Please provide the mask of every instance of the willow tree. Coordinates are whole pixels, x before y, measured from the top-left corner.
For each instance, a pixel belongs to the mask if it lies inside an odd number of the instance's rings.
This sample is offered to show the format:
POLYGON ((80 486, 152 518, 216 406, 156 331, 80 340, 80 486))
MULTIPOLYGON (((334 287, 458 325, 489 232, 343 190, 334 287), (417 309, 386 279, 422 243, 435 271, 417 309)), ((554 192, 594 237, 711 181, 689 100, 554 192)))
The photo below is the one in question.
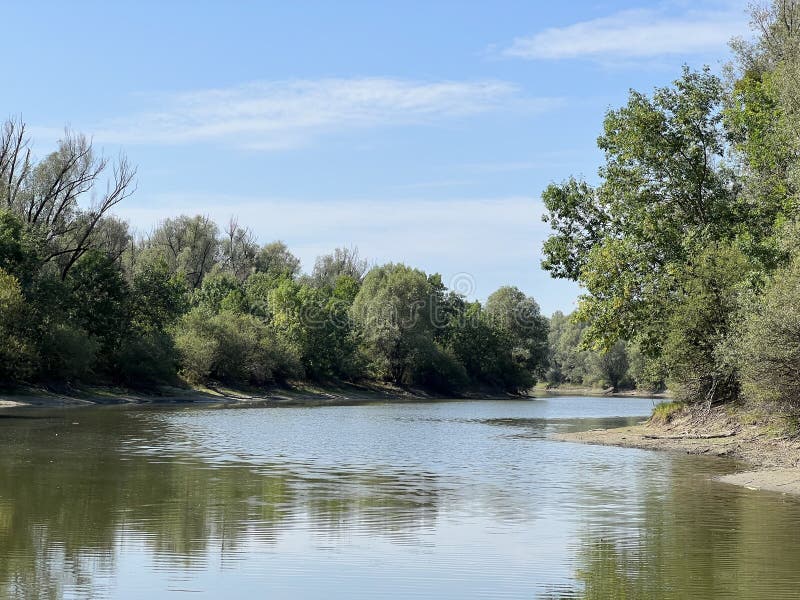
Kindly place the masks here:
POLYGON ((192 290, 200 287, 205 277, 222 259, 221 246, 218 227, 208 216, 200 215, 191 216, 181 215, 163 221, 144 242, 144 248, 138 260, 146 262, 154 260, 164 260, 173 273, 182 275, 192 290))
POLYGON ((371 362, 374 372, 380 377, 399 383, 413 383, 423 363, 434 351, 434 326, 431 316, 433 312, 431 303, 435 296, 425 273, 401 264, 389 264, 373 269, 367 274, 351 308, 352 317, 362 331, 364 349, 371 362))

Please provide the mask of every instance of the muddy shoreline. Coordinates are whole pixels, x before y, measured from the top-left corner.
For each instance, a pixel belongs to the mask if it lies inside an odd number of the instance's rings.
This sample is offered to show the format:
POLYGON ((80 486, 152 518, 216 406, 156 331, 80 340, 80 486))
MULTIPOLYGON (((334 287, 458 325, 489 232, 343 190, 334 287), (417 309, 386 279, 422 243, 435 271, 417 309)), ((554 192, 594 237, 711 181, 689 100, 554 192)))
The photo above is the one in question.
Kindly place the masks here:
POLYGON ((231 388, 220 385, 204 387, 162 387, 154 390, 140 391, 124 388, 97 386, 85 386, 60 390, 34 387, 8 392, 0 391, 0 409, 18 407, 40 407, 47 408, 116 405, 159 405, 198 404, 306 406, 351 405, 382 401, 408 402, 454 400, 491 400, 495 399, 526 400, 545 397, 574 396, 619 397, 668 397, 633 391, 622 391, 613 393, 594 388, 547 388, 539 385, 527 394, 513 394, 487 390, 467 392, 460 395, 442 394, 419 388, 407 388, 385 383, 371 382, 359 384, 343 383, 312 384, 301 381, 268 388, 231 388))
POLYGON ((167 387, 145 392, 121 388, 95 386, 55 391, 42 388, 29 388, 12 392, 0 393, 0 409, 29 408, 57 408, 118 405, 178 405, 189 404, 247 406, 341 406, 390 401, 401 402, 438 401, 452 399, 527 399, 531 396, 515 395, 491 392, 474 392, 457 397, 432 393, 424 390, 403 388, 387 384, 334 384, 312 385, 300 382, 295 384, 280 387, 252 389, 230 388, 220 386, 187 388, 167 387))
POLYGON ((775 491, 800 496, 800 437, 781 431, 774 422, 723 407, 717 407, 710 409, 697 408, 685 410, 667 423, 643 422, 637 425, 619 428, 557 434, 552 438, 562 441, 676 452, 732 458, 743 462, 751 468, 743 472, 719 477, 720 481, 753 489, 775 491))

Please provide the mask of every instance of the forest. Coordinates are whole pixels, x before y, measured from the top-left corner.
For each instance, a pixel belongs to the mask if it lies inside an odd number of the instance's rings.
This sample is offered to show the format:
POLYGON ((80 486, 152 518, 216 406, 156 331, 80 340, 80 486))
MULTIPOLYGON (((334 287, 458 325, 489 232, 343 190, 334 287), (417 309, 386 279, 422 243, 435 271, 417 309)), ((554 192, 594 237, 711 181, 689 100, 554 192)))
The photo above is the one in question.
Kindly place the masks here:
POLYGON ((645 384, 657 390, 664 382, 646 382, 641 373, 643 358, 638 349, 621 342, 602 353, 583 346, 585 325, 560 313, 544 318, 536 301, 512 286, 501 287, 482 304, 447 289, 440 276, 399 264, 372 266, 353 248, 339 248, 317 259, 309 274, 302 273, 300 261, 281 240, 260 245, 249 230, 233 219, 222 227, 204 215, 167 218, 145 236, 133 236, 128 224, 113 216, 113 208, 135 193, 135 171, 123 156, 114 162, 98 155, 86 137, 68 131, 57 150, 37 162, 23 121, 6 120, 0 138, 0 329, 4 343, 0 351, 0 381, 5 388, 28 384, 60 388, 83 384, 118 385, 145 390, 170 385, 221 383, 234 386, 282 385, 294 381, 336 382, 384 381, 450 395, 468 391, 524 393, 542 379, 550 386, 568 385, 619 388, 645 384))
POLYGON ((62 388, 80 384, 113 385, 155 390, 161 385, 221 383, 232 386, 279 385, 294 381, 382 381, 444 393, 478 390, 524 392, 544 373, 548 351, 548 324, 535 301, 514 287, 501 287, 482 305, 445 288, 441 277, 401 264, 369 265, 354 248, 339 248, 317 259, 310 274, 301 273, 300 262, 281 241, 259 245, 249 230, 232 220, 222 228, 207 217, 182 215, 162 221, 147 236, 132 236, 128 224, 113 216, 113 208, 135 193, 135 172, 124 156, 113 162, 97 153, 85 136, 68 132, 54 152, 40 160, 33 158, 24 122, 9 119, 0 135, 0 312, 0 382, 5 388, 28 384, 62 388))
POLYGON ((6 388, 22 384, 67 385, 86 383, 151 388, 166 384, 222 382, 229 385, 264 386, 297 381, 382 381, 449 394, 478 389, 523 393, 537 383, 669 391, 680 401, 711 404, 750 401, 788 411, 800 408, 800 238, 798 191, 800 180, 800 11, 792 1, 753 10, 754 39, 732 41, 733 58, 721 74, 686 67, 678 80, 649 94, 632 90, 625 105, 607 112, 597 143, 605 158, 594 181, 573 178, 549 185, 541 195, 551 233, 543 246, 541 266, 554 277, 579 282, 582 292, 575 313, 543 316, 535 300, 513 286, 501 287, 480 304, 446 288, 441 276, 400 264, 372 265, 353 248, 338 248, 318 258, 308 274, 281 240, 263 244, 234 219, 223 226, 202 215, 180 215, 161 222, 147 235, 135 237, 113 209, 136 191, 136 171, 123 155, 112 161, 97 152, 85 136, 67 131, 56 151, 37 161, 23 121, 9 118, 0 129, 0 353, 0 381, 6 388))
POLYGON ((800 408, 800 228, 798 221, 798 189, 800 170, 800 9, 795 2, 775 1, 771 5, 752 9, 753 41, 732 40, 733 58, 720 77, 708 69, 685 69, 678 81, 649 95, 631 90, 627 104, 607 112, 597 144, 605 157, 595 182, 573 178, 549 186, 542 195, 552 233, 545 243, 542 266, 554 276, 579 282, 583 291, 571 327, 582 324, 582 347, 613 354, 623 347, 633 350, 634 377, 642 384, 663 381, 680 402, 712 404, 749 402, 777 411, 793 412, 800 408))

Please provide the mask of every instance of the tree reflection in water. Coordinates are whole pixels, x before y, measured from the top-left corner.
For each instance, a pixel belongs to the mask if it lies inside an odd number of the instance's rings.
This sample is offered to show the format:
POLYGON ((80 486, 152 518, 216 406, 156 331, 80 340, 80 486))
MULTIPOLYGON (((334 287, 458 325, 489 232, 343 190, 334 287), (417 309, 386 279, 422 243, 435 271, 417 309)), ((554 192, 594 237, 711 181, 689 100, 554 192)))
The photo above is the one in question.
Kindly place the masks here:
POLYGON ((61 597, 66 585, 91 597, 93 581, 98 573, 113 573, 120 543, 142 542, 159 562, 183 568, 201 568, 212 549, 234 558, 246 543, 272 544, 298 519, 305 520, 318 535, 335 536, 357 528, 401 542, 413 540, 414 531, 431 525, 438 513, 437 479, 430 475, 341 469, 323 474, 282 464, 240 464, 211 465, 189 454, 160 457, 149 453, 131 452, 125 441, 147 439, 169 431, 153 431, 159 421, 132 418, 126 410, 73 412, 54 418, 4 419, 0 426, 4 450, 0 460, 0 583, 0 597, 61 597))
MULTIPOLYGON (((576 550, 576 585, 544 594, 546 598, 598 600, 614 599, 779 598, 794 598, 800 582, 797 561, 798 536, 794 525, 800 518, 800 501, 784 496, 747 490, 707 481, 702 472, 697 472, 693 457, 673 457, 668 487, 643 480, 643 512, 641 520, 609 519, 602 523, 587 524, 576 550)), ((596 498, 595 491, 583 491, 596 498)))

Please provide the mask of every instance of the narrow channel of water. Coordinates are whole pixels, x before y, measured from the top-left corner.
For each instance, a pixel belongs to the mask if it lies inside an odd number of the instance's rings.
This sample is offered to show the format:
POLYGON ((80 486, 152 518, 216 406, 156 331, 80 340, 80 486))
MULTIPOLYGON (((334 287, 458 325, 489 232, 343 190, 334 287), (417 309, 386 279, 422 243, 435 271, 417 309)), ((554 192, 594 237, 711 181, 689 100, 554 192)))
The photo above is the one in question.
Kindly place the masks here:
POLYGON ((800 584, 800 502, 793 498, 715 483, 711 477, 737 469, 734 463, 719 459, 548 441, 548 434, 559 431, 625 424, 651 412, 650 400, 564 397, 522 401, 464 401, 315 408, 117 408, 18 412, 0 422, 0 597, 111 598, 243 597, 307 599, 364 598, 796 598, 800 584))

